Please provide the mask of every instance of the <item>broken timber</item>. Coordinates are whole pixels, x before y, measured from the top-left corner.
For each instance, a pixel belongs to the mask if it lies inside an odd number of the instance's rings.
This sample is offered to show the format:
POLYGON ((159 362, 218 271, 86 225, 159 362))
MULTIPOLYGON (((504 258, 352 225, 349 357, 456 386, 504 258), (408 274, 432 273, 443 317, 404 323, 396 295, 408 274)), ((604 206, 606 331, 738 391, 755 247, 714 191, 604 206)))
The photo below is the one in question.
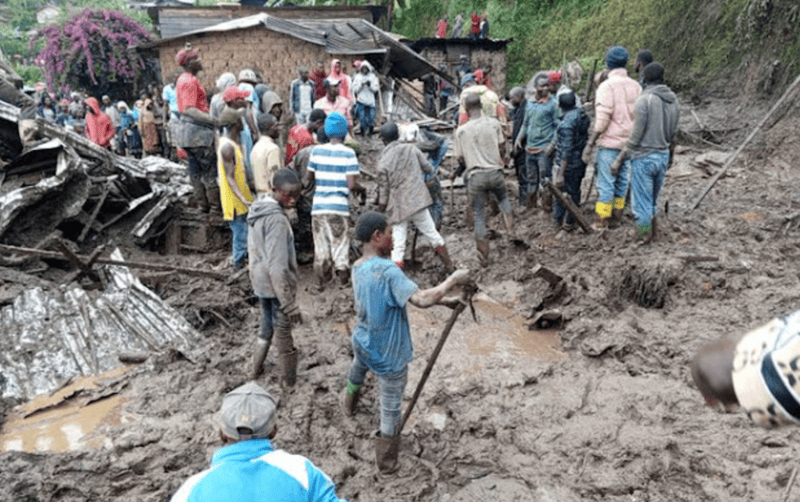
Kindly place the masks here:
POLYGON ((594 231, 591 225, 581 213, 579 209, 571 199, 555 187, 550 180, 545 179, 543 184, 553 195, 560 202, 562 206, 574 216, 578 224, 586 233, 590 234, 594 231))
MULTIPOLYGON (((165 264, 147 263, 101 258, 97 258, 93 263, 102 264, 124 266, 131 268, 161 271, 174 271, 182 274, 209 277, 217 279, 228 279, 230 275, 214 271, 189 268, 165 264)), ((46 259, 68 260, 65 256, 57 252, 6 245, 0 244, 0 251, 38 256, 46 259)), ((76 255, 74 256, 85 264, 89 258, 84 256, 76 255)))
POLYGON ((751 132, 741 145, 737 149, 728 159, 722 168, 709 182, 689 208, 690 212, 697 208, 704 198, 719 179, 723 176, 745 148, 752 140, 769 119, 783 104, 794 92, 800 84, 800 75, 799 75, 790 86, 751 132))

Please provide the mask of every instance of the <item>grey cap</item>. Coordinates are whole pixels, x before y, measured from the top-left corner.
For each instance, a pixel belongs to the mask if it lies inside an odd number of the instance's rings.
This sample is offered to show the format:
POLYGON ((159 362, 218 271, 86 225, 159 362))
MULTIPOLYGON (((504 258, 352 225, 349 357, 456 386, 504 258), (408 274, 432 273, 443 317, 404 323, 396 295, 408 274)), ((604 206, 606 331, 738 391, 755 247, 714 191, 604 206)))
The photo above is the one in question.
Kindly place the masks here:
POLYGON ((256 383, 251 381, 231 391, 224 396, 220 413, 220 420, 223 434, 230 439, 239 440, 266 438, 271 434, 275 426, 277 401, 265 390, 256 383), (249 433, 243 431, 248 429, 249 433))

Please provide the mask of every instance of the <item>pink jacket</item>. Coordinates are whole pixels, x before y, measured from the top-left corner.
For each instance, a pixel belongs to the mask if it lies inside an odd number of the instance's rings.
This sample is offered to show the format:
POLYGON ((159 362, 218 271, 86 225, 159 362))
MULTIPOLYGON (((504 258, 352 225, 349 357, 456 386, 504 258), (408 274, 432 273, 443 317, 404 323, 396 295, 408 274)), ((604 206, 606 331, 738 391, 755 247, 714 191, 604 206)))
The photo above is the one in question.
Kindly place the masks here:
POLYGON ((597 143, 601 148, 622 149, 625 145, 633 126, 635 102, 642 90, 638 82, 628 77, 626 69, 620 68, 611 71, 607 80, 600 85, 597 90, 595 109, 596 118, 593 131, 601 133, 597 143))

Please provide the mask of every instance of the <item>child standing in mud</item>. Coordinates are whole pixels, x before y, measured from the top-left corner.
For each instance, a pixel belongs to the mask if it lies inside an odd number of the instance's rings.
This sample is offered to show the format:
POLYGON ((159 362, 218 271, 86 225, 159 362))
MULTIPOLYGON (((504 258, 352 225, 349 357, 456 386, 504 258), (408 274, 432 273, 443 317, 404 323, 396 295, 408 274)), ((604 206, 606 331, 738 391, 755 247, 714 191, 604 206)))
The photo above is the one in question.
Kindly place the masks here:
POLYGON ((465 269, 455 271, 442 283, 432 289, 420 290, 390 258, 392 250, 392 228, 384 215, 376 212, 366 212, 361 215, 356 223, 355 236, 363 245, 363 256, 353 264, 352 276, 357 320, 353 332, 354 359, 348 374, 344 404, 346 416, 350 416, 354 413, 359 391, 369 369, 377 375, 380 389, 380 429, 375 439, 376 463, 382 473, 396 472, 400 441, 399 430, 401 418, 403 392, 407 382, 408 364, 414 357, 406 304, 410 303, 419 308, 428 308, 439 303, 452 288, 470 281, 469 271, 465 269))
POLYGON ((260 373, 274 334, 284 383, 293 387, 296 379, 297 351, 294 346, 291 328, 302 321, 299 307, 296 302, 297 279, 298 269, 295 252, 293 232, 289 220, 284 211, 295 206, 302 187, 299 179, 293 171, 283 169, 277 171, 271 181, 272 193, 262 192, 251 206, 247 217, 248 231, 248 249, 250 257, 250 278, 261 307, 261 327, 253 357, 252 380, 256 380, 260 373))

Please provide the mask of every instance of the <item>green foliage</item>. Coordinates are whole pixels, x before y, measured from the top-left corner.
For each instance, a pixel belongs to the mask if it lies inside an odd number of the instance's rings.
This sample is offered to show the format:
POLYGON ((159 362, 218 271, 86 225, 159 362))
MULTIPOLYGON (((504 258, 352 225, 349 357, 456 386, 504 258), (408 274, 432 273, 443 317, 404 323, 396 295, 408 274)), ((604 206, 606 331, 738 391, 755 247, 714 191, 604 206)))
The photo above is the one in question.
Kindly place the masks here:
POLYGON ((43 81, 43 77, 41 69, 37 66, 33 65, 15 65, 12 67, 23 80, 25 85, 33 87, 35 83, 43 81))
POLYGON ((556 68, 575 58, 584 66, 586 76, 597 58, 599 71, 603 66, 603 56, 608 47, 618 44, 628 48, 632 59, 638 49, 647 48, 666 66, 669 83, 678 88, 707 87, 710 83, 736 76, 733 72, 744 62, 766 63, 779 58, 779 75, 770 77, 784 81, 788 71, 798 72, 799 68, 790 68, 800 49, 800 8, 794 0, 670 0, 451 0, 447 3, 437 0, 410 0, 410 6, 399 13, 394 30, 409 38, 433 36, 436 20, 447 11, 452 21, 457 13, 488 13, 491 38, 514 38, 508 47, 507 86, 526 82, 538 70, 556 68))

